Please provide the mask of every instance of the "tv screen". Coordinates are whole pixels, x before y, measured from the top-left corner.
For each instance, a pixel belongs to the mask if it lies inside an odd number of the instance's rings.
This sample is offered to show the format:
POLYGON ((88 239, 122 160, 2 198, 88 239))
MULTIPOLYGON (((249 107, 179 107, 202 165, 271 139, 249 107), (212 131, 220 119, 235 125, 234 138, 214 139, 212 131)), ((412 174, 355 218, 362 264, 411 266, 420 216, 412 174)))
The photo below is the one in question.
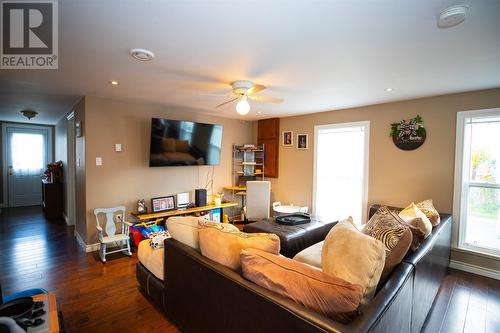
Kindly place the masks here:
POLYGON ((218 165, 220 161, 223 125, 218 125, 201 123, 186 121, 170 120, 157 118, 153 118, 151 129, 150 158, 150 167, 163 166, 209 165, 218 165))

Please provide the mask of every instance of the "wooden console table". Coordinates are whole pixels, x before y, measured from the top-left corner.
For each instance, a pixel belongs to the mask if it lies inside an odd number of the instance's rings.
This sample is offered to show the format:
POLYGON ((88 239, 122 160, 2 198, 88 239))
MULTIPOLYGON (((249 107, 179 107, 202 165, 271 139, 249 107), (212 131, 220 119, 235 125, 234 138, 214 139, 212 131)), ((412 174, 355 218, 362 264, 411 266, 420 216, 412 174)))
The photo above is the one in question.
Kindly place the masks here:
POLYGON ((180 209, 165 211, 154 213, 139 214, 135 212, 131 213, 139 222, 143 222, 159 218, 165 218, 173 216, 185 215, 200 212, 210 211, 216 209, 220 209, 237 206, 239 203, 231 202, 226 202, 228 203, 223 203, 219 205, 211 204, 205 206, 189 208, 184 209, 180 209))

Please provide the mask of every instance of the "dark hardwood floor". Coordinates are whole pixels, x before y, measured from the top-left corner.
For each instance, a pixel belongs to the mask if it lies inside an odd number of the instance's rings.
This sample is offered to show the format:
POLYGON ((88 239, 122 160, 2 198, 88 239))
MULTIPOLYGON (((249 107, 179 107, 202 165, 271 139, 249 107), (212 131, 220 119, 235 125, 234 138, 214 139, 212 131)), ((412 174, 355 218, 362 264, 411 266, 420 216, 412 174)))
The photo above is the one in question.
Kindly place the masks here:
POLYGON ((166 318, 162 312, 156 309, 139 290, 135 275, 136 253, 130 258, 120 254, 109 255, 107 264, 100 263, 97 253, 86 254, 78 245, 73 236, 73 228, 66 227, 64 221, 48 221, 44 219, 40 207, 2 209, 0 216, 0 281, 4 295, 30 288, 40 287, 56 293, 59 308, 63 313, 65 328, 69 332, 179 332, 166 318))
MULTIPOLYGON (((0 279, 4 295, 30 288, 41 287, 56 293, 60 309, 63 311, 66 331, 74 332, 179 332, 160 311, 156 309, 140 291, 135 276, 136 253, 130 258, 119 254, 111 255, 106 265, 101 263, 96 253, 86 254, 77 244, 73 236, 73 228, 66 227, 63 221, 48 221, 44 219, 40 207, 2 209, 0 216, 0 279)), ((500 332, 500 281, 490 279, 455 270, 451 270, 445 279, 422 331, 431 333, 440 332, 500 332)))

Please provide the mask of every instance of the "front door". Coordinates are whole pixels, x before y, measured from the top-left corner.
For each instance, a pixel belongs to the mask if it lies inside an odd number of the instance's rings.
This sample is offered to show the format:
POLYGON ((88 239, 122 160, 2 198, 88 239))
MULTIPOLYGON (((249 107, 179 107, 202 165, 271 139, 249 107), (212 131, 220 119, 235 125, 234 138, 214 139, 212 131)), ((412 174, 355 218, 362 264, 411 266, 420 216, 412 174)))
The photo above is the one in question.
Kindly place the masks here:
POLYGON ((6 129, 6 143, 5 141, 7 167, 8 205, 11 207, 42 205, 42 195, 41 176, 49 160, 49 153, 50 149, 49 140, 49 128, 40 128, 11 125, 6 129))

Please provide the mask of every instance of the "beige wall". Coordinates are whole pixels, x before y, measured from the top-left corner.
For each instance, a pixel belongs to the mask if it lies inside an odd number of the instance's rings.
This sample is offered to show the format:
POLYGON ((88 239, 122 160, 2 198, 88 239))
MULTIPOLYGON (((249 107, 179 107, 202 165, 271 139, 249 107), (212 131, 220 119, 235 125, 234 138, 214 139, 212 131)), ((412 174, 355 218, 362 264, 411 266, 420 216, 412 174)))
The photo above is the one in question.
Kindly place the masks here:
MULTIPOLYGON (((271 179, 274 199, 286 203, 293 202, 294 204, 312 206, 314 145, 314 125, 370 120, 369 175, 368 204, 379 203, 402 207, 413 201, 432 198, 439 212, 451 213, 453 204, 456 115, 458 111, 483 109, 500 107, 500 88, 482 91, 463 93, 355 108, 294 117, 281 118, 280 123, 281 130, 293 130, 295 137, 299 133, 309 134, 310 144, 308 151, 300 151, 293 147, 280 147, 279 179, 271 179), (427 139, 423 146, 413 151, 403 151, 396 148, 389 136, 390 123, 415 117, 418 113, 422 116, 427 130, 427 139)), ((452 260, 500 271, 500 261, 490 257, 472 254, 457 250, 452 250, 452 260)), ((454 247, 457 243, 456 236, 458 224, 454 223, 454 247)), ((338 162, 342 164, 342 157, 338 156, 338 162)))
MULTIPOLYGON (((298 150, 294 147, 280 147, 280 162, 279 179, 271 179, 275 199, 281 202, 312 206, 314 145, 314 125, 370 120, 369 177, 368 204, 377 203, 404 206, 412 201, 432 198, 440 212, 452 212, 456 115, 458 111, 500 107, 500 89, 489 90, 427 98, 349 109, 293 117, 281 118, 280 123, 281 130, 293 130, 295 137, 299 133, 309 134, 310 145, 308 150, 298 150), (427 139, 423 146, 413 151, 404 151, 397 148, 389 137, 390 123, 415 117, 418 113, 422 116, 427 130, 427 139)), ((342 157, 338 156, 338 162, 342 163, 342 157)))
POLYGON ((223 133, 223 144, 220 165, 214 168, 214 191, 220 191, 223 185, 231 185, 232 145, 252 142, 253 126, 251 122, 222 118, 191 112, 180 107, 171 107, 149 104, 123 102, 93 97, 85 97, 85 121, 86 181, 86 194, 87 244, 97 243, 93 210, 98 207, 109 207, 125 203, 128 213, 136 209, 136 201, 141 198, 145 199, 150 207, 150 197, 166 195, 189 191, 205 186, 207 174, 210 170, 209 166, 167 167, 149 168, 149 151, 151 118, 155 117, 222 124, 224 128, 223 133), (114 152, 114 146, 117 142, 123 145, 123 152, 114 152), (103 157, 103 166, 95 166, 95 157, 103 157))

